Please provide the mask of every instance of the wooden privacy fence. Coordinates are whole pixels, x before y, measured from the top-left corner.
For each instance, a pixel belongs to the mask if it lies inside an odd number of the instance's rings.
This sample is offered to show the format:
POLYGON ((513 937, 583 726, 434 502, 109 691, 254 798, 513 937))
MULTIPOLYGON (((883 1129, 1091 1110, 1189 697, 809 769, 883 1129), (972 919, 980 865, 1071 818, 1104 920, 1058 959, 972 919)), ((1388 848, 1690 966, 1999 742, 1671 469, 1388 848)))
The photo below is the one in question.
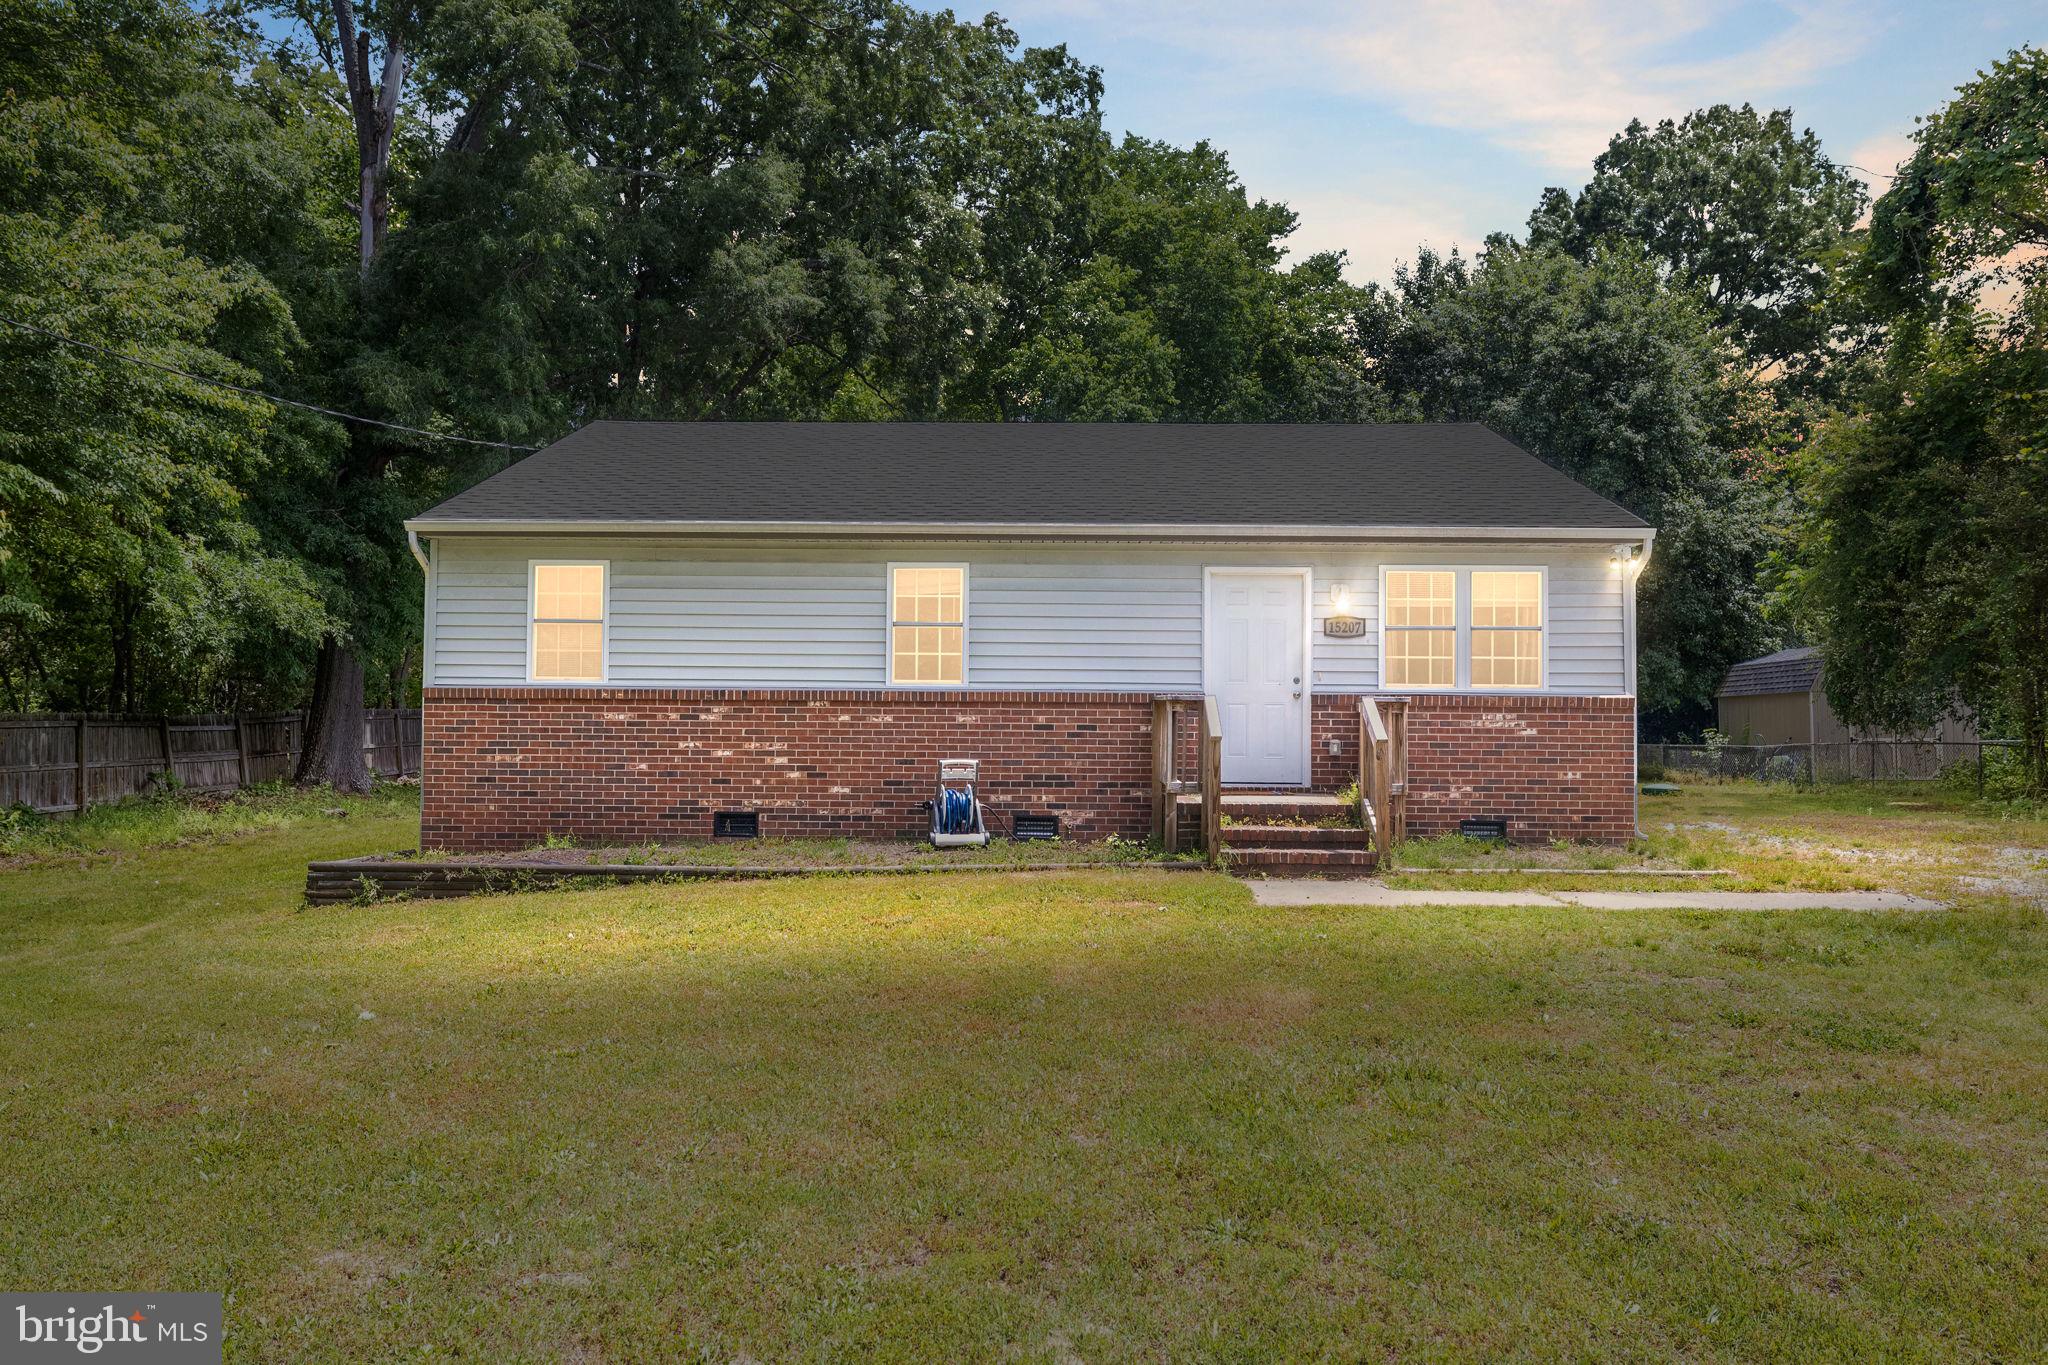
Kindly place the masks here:
MULTIPOLYGON (((305 725, 302 712, 236 716, 142 716, 84 713, 0 715, 0 809, 23 806, 45 813, 69 812, 175 786, 193 791, 219 792, 293 776, 305 725)), ((421 723, 418 709, 373 708, 366 713, 364 751, 371 772, 384 776, 417 775, 419 767, 421 723)))

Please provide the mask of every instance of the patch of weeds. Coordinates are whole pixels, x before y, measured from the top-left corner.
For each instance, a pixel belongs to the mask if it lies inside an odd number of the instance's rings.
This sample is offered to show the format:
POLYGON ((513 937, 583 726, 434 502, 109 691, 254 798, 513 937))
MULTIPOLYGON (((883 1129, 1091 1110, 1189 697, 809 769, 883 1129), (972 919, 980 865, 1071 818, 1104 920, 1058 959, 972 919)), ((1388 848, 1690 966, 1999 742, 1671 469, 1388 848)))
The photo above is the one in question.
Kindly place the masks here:
POLYGON ((368 818, 417 815, 418 785, 380 781, 365 795, 342 795, 325 788, 299 788, 287 782, 266 783, 225 794, 169 790, 89 808, 84 814, 60 820, 19 810, 0 811, 0 856, 27 860, 175 846, 334 820, 334 811, 368 818))
POLYGON ((1143 841, 1130 839, 1111 833, 1099 845, 1106 855, 1106 861, 1121 863, 1138 861, 1158 857, 1160 851, 1157 843, 1150 840, 1143 841))
POLYGON ((46 816, 25 804, 18 804, 0 809, 0 851, 19 843, 24 843, 35 833, 53 822, 46 816))

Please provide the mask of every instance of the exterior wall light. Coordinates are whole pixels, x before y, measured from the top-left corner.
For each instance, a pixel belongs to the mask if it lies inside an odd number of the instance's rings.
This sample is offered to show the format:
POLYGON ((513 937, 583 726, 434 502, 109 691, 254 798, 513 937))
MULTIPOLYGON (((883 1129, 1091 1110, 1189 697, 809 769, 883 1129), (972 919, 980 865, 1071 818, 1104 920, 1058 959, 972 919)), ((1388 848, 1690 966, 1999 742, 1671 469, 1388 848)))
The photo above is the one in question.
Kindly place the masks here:
POLYGON ((1610 558, 1617 564, 1624 567, 1630 566, 1637 559, 1637 548, 1631 544, 1617 544, 1611 549, 1610 558))
POLYGON ((1334 613, 1340 615, 1349 614, 1349 591, 1347 586, 1340 584, 1332 586, 1330 594, 1331 606, 1334 613))

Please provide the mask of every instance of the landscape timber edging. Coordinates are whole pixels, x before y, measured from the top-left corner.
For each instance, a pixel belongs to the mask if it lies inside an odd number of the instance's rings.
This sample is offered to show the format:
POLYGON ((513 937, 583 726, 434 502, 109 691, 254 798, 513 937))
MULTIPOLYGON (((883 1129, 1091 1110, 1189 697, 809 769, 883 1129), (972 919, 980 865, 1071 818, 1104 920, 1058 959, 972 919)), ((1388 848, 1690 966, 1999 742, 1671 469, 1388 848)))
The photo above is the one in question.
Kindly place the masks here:
POLYGON ((308 904, 340 904, 396 898, 445 899, 472 895, 556 889, 581 883, 610 884, 635 881, 750 880, 813 875, 848 876, 1131 870, 1198 872, 1212 870, 1200 862, 1091 863, 1087 862, 886 866, 777 866, 654 864, 559 865, 462 861, 391 860, 388 855, 308 863, 305 896, 308 904))

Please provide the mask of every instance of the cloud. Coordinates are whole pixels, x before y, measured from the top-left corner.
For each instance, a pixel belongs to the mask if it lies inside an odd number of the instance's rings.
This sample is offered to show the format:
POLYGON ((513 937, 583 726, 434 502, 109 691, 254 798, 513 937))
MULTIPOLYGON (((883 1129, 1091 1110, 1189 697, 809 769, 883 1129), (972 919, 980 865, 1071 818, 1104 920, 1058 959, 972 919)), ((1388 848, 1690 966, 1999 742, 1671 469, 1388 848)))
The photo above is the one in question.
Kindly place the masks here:
POLYGON ((1313 192, 1284 196, 1299 216, 1299 227, 1288 240, 1288 265, 1320 251, 1347 251, 1346 277, 1355 283, 1391 280, 1395 263, 1413 260, 1417 247, 1425 244, 1446 255, 1455 246, 1470 254, 1482 243, 1485 230, 1474 226, 1471 217, 1454 206, 1417 197, 1383 198, 1337 192, 1313 192))
POLYGON ((1632 118, 1674 117, 1713 101, 1770 102, 1856 57, 1872 39, 1876 25, 1844 0, 1791 0, 1778 9, 1776 25, 1758 23, 1752 7, 1729 0, 1436 0, 1359 4, 1327 0, 1248 6, 1240 0, 1129 0, 1116 5, 1059 4, 1137 39, 1193 52, 1241 82, 1289 91, 1308 88, 1385 105, 1411 122, 1474 133, 1554 167, 1580 169, 1632 118))
POLYGON ((1888 191, 1899 164, 1911 157, 1914 147, 1911 137, 1902 133, 1885 133, 1868 138, 1851 149, 1843 160, 1864 182, 1874 197, 1888 191))

